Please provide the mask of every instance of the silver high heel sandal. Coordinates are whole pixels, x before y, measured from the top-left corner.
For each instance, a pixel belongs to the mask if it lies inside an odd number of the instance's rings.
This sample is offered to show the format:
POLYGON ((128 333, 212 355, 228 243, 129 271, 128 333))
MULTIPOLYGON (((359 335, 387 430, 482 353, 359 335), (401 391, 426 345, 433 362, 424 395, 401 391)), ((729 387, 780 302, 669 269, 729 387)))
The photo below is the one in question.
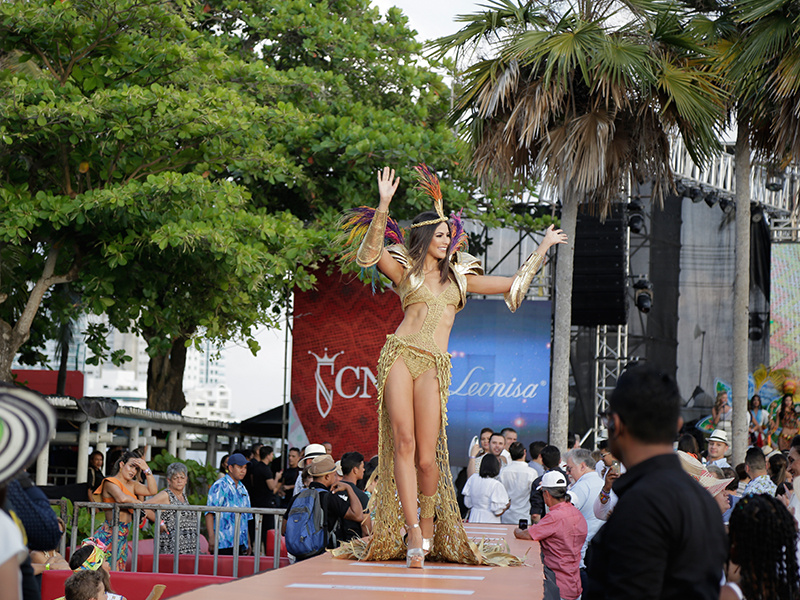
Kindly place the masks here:
MULTIPOLYGON (((425 553, 423 548, 412 548, 408 547, 406 554, 406 564, 407 568, 424 568, 425 553)), ((411 525, 411 528, 419 529, 419 523, 411 525)))

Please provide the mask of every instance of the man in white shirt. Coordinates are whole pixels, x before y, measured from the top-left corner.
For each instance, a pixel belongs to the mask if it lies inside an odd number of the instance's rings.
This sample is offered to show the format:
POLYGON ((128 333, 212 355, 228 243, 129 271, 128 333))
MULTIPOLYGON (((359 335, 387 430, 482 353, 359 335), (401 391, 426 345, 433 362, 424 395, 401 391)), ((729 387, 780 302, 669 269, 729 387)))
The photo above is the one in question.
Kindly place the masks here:
POLYGON ((580 511, 587 523, 587 536, 581 552, 581 569, 585 568, 584 560, 586 551, 590 541, 603 523, 595 515, 593 509, 594 502, 603 487, 603 481, 595 470, 595 462, 588 450, 580 448, 571 450, 566 454, 566 469, 568 474, 574 482, 568 493, 572 504, 580 511))
POLYGON ((729 468, 730 466, 725 456, 729 448, 728 433, 721 429, 717 429, 712 432, 708 439, 707 452, 708 452, 707 465, 714 465, 723 468, 729 468))
MULTIPOLYGON (((505 468, 508 462, 506 458, 502 456, 503 451, 505 448, 505 438, 499 433, 493 433, 490 438, 489 445, 489 452, 495 455, 498 459, 500 461, 501 469, 505 468)), ((481 460, 484 455, 476 457, 471 453, 469 459, 467 470, 467 475, 470 476, 475 473, 479 472, 481 460)))
POLYGON ((530 496, 532 483, 538 478, 537 473, 526 464, 526 451, 523 444, 519 442, 513 442, 508 449, 510 456, 512 460, 506 468, 501 470, 498 479, 503 485, 508 493, 511 507, 501 516, 501 522, 507 524, 518 524, 521 519, 529 520, 530 511, 530 496))

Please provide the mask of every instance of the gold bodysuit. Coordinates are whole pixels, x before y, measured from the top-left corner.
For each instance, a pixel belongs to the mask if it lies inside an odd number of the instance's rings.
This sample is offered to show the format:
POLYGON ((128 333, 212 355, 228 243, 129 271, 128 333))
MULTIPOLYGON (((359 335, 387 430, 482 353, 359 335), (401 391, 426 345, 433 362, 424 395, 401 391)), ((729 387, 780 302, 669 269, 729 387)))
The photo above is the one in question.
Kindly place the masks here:
POLYGON ((437 296, 424 284, 414 290, 403 298, 403 310, 414 303, 424 303, 427 307, 427 312, 423 324, 418 332, 401 336, 393 335, 403 346, 400 355, 414 380, 428 370, 436 367, 436 357, 447 353, 438 347, 434 339, 434 334, 447 306, 454 306, 459 309, 461 297, 457 286, 454 281, 450 280, 449 285, 437 296))
POLYGON ((372 537, 368 540, 359 539, 343 544, 332 553, 337 557, 377 561, 404 559, 406 549, 402 534, 406 525, 394 478, 394 448, 391 423, 384 401, 385 382, 392 367, 398 358, 402 358, 414 379, 430 369, 435 368, 439 387, 441 418, 436 450, 436 460, 439 471, 437 490, 433 498, 435 516, 434 541, 428 559, 466 564, 499 564, 498 554, 485 555, 468 538, 464 530, 452 481, 446 435, 448 390, 450 385, 450 355, 437 346, 433 336, 447 306, 455 306, 458 312, 466 302, 466 276, 472 274, 479 275, 484 272, 479 261, 467 253, 455 253, 450 264, 450 284, 437 296, 424 285, 424 276, 410 274, 411 260, 404 246, 392 246, 386 249, 407 270, 407 274, 394 290, 400 295, 403 310, 414 303, 425 303, 428 310, 421 329, 415 333, 401 336, 389 334, 378 361, 377 379, 379 428, 378 453, 379 457, 377 490, 370 498, 369 507, 374 516, 372 537))

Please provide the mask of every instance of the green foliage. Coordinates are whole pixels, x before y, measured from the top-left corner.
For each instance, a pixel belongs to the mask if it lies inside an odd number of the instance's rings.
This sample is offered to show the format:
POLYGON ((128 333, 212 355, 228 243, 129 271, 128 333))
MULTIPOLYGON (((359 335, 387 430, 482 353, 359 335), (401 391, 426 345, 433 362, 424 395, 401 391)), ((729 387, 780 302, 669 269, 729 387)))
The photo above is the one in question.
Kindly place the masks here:
POLYGON ((207 495, 209 487, 216 481, 218 472, 217 468, 212 464, 203 465, 196 461, 189 459, 183 460, 169 454, 166 450, 162 450, 160 454, 153 457, 149 464, 150 468, 156 472, 162 473, 166 473, 166 468, 173 463, 181 463, 186 466, 188 474, 188 480, 185 494, 189 503, 197 505, 205 505, 207 501, 207 495))
MULTIPOLYGON (((424 161, 440 172, 448 209, 465 208, 466 215, 496 225, 541 226, 532 216, 510 211, 514 202, 532 189, 480 190, 472 177, 462 142, 446 122, 451 93, 437 71, 450 65, 425 60, 404 15, 395 8, 383 16, 365 0, 308 3, 301 0, 225 0, 209 3, 151 0, 14 0, 0 3, 0 205, 0 328, 15 328, 13 339, 0 336, 0 377, 6 376, 3 361, 31 337, 33 343, 25 362, 42 359, 36 348, 53 333, 46 322, 63 322, 81 311, 107 316, 109 325, 145 336, 150 357, 167 357, 176 344, 241 339, 256 353, 251 331, 274 324, 293 289, 310 289, 318 260, 339 255, 334 224, 342 209, 376 202, 375 173, 387 163, 397 168, 403 180, 392 211, 401 220, 429 208, 429 201, 413 188, 412 166, 424 161), (81 301, 61 306, 48 288, 68 280, 81 301), (52 319, 33 319, 40 305, 52 319), (38 296, 30 291, 30 282, 38 282, 38 296)), ((88 344, 101 360, 126 361, 124 354, 110 355, 101 328, 90 329, 88 344)))

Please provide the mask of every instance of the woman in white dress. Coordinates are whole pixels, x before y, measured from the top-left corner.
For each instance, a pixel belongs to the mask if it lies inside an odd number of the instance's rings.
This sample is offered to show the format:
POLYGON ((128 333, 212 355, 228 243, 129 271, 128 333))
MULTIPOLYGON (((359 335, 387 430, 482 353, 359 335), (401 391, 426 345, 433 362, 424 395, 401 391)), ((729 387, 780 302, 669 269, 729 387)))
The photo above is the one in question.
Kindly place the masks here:
POLYGON ((497 457, 491 453, 485 455, 481 461, 479 472, 469 477, 463 489, 465 504, 470 510, 467 520, 472 523, 501 523, 500 517, 510 506, 508 494, 503 485, 496 478, 500 471, 500 463, 497 457))

